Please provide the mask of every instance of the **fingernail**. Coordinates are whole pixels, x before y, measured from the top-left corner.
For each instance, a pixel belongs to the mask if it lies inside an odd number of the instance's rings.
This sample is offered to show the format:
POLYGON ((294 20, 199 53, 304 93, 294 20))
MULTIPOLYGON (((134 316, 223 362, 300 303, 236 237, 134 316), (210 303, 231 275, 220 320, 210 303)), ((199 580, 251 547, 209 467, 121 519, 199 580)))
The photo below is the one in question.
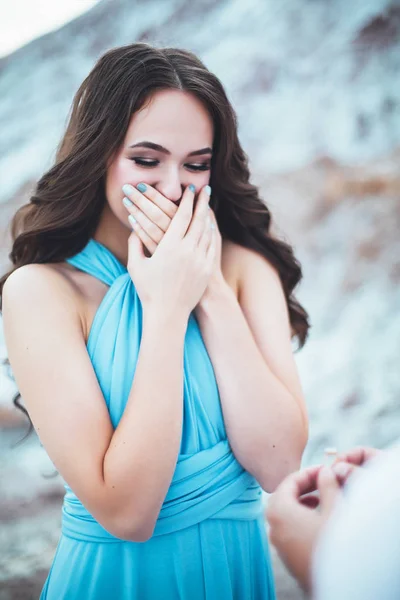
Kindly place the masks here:
POLYGON ((332 468, 336 475, 340 477, 347 477, 351 469, 351 468, 348 464, 344 463, 338 463, 332 466, 332 468))
POLYGON ((323 466, 318 473, 318 480, 320 480, 320 478, 327 480, 327 479, 332 481, 336 479, 336 475, 333 471, 331 467, 325 466, 323 466))
POLYGON ((214 222, 211 222, 211 229, 215 229, 215 225, 214 222))
POLYGON ((122 191, 127 195, 132 194, 134 190, 133 186, 129 184, 124 184, 122 187, 122 191))
POLYGON ((136 223, 136 219, 131 215, 129 215, 128 218, 129 222, 130 220, 131 225, 137 224, 136 223))
POLYGON ((194 185, 192 184, 191 184, 188 186, 190 190, 194 193, 195 193, 196 189, 194 185))
POLYGON ((136 184, 138 185, 136 186, 139 191, 143 193, 144 192, 148 189, 147 188, 146 184, 142 183, 138 183, 140 184, 136 184))
POLYGON ((134 204, 126 197, 124 197, 122 201, 124 205, 128 208, 132 206, 134 204))
POLYGON ((205 189, 204 187, 206 193, 209 195, 211 195, 211 188, 208 184, 206 187, 205 185, 205 189))

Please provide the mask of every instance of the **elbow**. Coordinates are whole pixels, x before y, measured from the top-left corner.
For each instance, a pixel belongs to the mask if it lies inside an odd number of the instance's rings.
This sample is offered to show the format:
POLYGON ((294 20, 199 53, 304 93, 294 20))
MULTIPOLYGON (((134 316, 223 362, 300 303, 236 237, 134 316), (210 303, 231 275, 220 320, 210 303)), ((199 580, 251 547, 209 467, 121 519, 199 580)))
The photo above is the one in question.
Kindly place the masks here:
POLYGON ((271 464, 271 460, 265 461, 254 469, 251 472, 265 492, 272 494, 286 477, 292 473, 297 471, 300 469, 302 456, 302 452, 293 452, 288 456, 276 458, 273 464, 271 464))
POLYGON ((145 519, 133 521, 124 516, 113 520, 108 527, 103 525, 105 529, 115 537, 123 541, 138 542, 147 542, 153 535, 156 521, 149 521, 145 519))
POLYGON ((122 541, 135 542, 148 542, 153 536, 156 525, 162 505, 162 501, 150 503, 144 497, 136 498, 127 495, 116 499, 112 502, 108 501, 106 504, 103 504, 101 512, 98 516, 98 521, 106 531, 116 538, 122 541))
POLYGON ((290 463, 286 462, 280 467, 265 473, 261 473, 258 480, 263 490, 269 494, 272 494, 286 477, 300 468, 300 461, 290 463))
POLYGON ((249 453, 244 461, 239 460, 246 470, 252 474, 265 492, 272 494, 286 477, 292 473, 298 471, 301 467, 302 458, 308 439, 308 425, 290 435, 289 441, 280 443, 278 442, 271 447, 271 443, 265 444, 265 440, 261 443, 249 453), (249 455, 252 457, 249 461, 249 455))
POLYGON ((154 530, 154 526, 149 526, 145 524, 142 524, 136 527, 123 531, 124 537, 120 539, 124 539, 126 541, 142 543, 150 540, 153 535, 154 530))
POLYGON ((115 537, 123 541, 138 542, 145 542, 149 540, 152 536, 154 531, 154 527, 149 526, 145 524, 140 524, 134 527, 122 527, 114 524, 111 531, 109 530, 115 537))

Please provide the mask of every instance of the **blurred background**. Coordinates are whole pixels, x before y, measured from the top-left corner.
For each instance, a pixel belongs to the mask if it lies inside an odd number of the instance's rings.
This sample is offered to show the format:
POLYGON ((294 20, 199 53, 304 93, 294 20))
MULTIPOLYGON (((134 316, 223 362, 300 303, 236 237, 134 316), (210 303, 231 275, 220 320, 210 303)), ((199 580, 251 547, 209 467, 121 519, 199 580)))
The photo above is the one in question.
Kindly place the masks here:
MULTIPOLYGON (((378 0, 185 0, 79 0, 56 3, 0 0, 0 272, 7 270, 10 247, 9 221, 18 207, 27 202, 37 179, 52 164, 75 91, 101 54, 110 48, 138 41, 177 46, 194 51, 221 80, 238 114, 240 140, 250 159, 252 178, 273 213, 276 232, 292 244, 303 267, 304 278, 296 294, 310 314, 312 327, 308 343, 296 356, 306 396, 310 418, 310 439, 304 458, 305 465, 321 462, 324 448, 331 445, 343 450, 359 443, 383 448, 400 439, 400 38, 400 1, 378 0)), ((37 599, 48 571, 59 536, 63 488, 60 476, 49 478, 55 470, 34 434, 15 447, 27 429, 25 418, 11 404, 15 389, 11 371, 3 366, 0 376, 0 600, 37 599)), ((274 556, 279 600, 295 600, 304 597, 274 556)), ((7 355, 0 326, 1 359, 7 355)))

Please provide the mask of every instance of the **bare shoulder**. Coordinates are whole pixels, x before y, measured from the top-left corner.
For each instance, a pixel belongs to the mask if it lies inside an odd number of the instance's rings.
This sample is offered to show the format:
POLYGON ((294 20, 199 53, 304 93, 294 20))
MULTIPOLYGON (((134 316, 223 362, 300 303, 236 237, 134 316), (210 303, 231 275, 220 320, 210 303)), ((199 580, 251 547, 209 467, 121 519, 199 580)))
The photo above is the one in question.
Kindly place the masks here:
POLYGON ((281 285, 280 277, 277 269, 264 256, 252 249, 240 245, 229 240, 223 240, 222 249, 222 269, 225 277, 235 281, 239 291, 246 281, 260 277, 265 280, 281 285))
POLYGON ((8 278, 3 289, 3 310, 6 316, 8 312, 17 315, 21 311, 36 315, 39 311, 43 314, 55 310, 65 316, 80 319, 82 312, 82 302, 78 287, 71 277, 66 276, 62 265, 44 264, 29 264, 16 269, 8 278))

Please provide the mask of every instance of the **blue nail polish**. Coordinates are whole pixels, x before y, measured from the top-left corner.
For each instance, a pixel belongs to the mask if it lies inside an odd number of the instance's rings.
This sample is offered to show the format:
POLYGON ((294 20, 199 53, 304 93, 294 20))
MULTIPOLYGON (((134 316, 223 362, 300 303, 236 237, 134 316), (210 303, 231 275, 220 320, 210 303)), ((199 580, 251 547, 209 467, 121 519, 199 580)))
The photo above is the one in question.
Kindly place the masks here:
POLYGON ((139 191, 143 193, 144 192, 148 189, 147 188, 146 184, 142 183, 138 183, 140 184, 136 184, 138 185, 136 186, 139 191))
POLYGON ((206 187, 205 185, 205 189, 204 187, 206 193, 209 195, 211 195, 211 188, 208 184, 206 187))
POLYGON ((188 186, 190 190, 194 193, 195 193, 196 189, 194 185, 192 184, 191 184, 188 186))
POLYGON ((122 192, 123 190, 124 194, 129 195, 133 193, 134 189, 132 185, 128 184, 124 184, 122 187, 122 192))
POLYGON ((124 197, 122 201, 124 205, 128 208, 134 205, 133 204, 127 197, 124 197))
POLYGON ((136 219, 131 215, 129 215, 128 219, 131 223, 133 226, 136 222, 136 219))

